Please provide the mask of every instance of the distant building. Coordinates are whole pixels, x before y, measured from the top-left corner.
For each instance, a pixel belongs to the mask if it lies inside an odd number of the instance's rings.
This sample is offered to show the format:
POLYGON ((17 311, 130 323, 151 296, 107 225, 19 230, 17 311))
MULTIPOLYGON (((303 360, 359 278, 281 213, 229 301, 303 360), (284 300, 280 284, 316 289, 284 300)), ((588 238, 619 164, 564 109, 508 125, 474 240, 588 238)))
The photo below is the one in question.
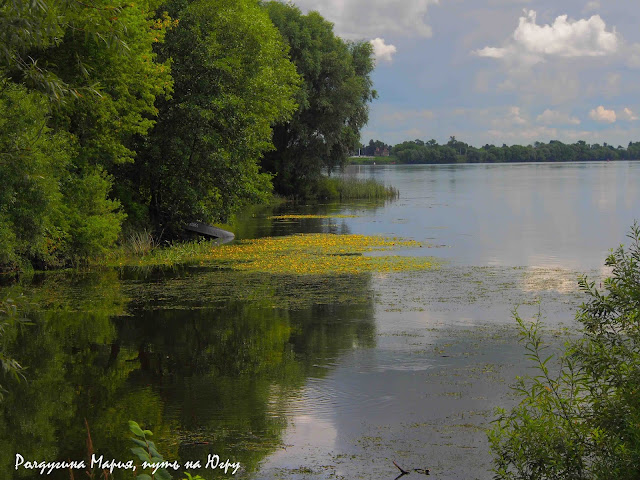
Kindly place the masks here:
POLYGON ((374 154, 374 156, 382 156, 387 157, 390 155, 389 150, 387 146, 383 146, 385 147, 376 147, 374 154))

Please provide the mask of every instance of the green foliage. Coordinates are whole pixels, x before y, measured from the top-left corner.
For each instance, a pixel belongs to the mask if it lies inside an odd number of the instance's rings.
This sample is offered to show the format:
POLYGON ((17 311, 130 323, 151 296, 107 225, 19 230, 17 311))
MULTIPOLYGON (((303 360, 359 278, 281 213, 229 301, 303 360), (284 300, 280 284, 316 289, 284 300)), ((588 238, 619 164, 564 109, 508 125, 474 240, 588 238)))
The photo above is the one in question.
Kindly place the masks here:
POLYGON ((257 0, 199 0, 186 4, 177 0, 166 5, 171 14, 179 18, 179 26, 168 33, 165 44, 158 49, 163 62, 171 59, 175 90, 171 99, 158 102, 159 114, 156 126, 142 145, 136 165, 119 169, 119 178, 132 179, 136 202, 148 205, 152 221, 158 232, 177 234, 185 223, 196 220, 211 222, 224 220, 245 203, 265 200, 270 193, 270 176, 259 171, 258 160, 261 154, 271 147, 271 124, 287 119, 295 107, 293 96, 299 82, 294 67, 288 60, 286 46, 257 0))
POLYGON ((0 266, 14 268, 28 261, 38 268, 67 265, 103 253, 115 243, 125 216, 119 211, 120 203, 110 198, 112 181, 109 171, 116 164, 133 160, 134 155, 131 143, 133 135, 144 135, 153 124, 156 97, 170 92, 169 63, 156 63, 152 45, 163 40, 165 31, 173 24, 167 16, 155 20, 155 0, 129 3, 101 0, 87 4, 73 0, 28 2, 17 0, 0 5, 0 174, 8 186, 0 194, 0 266))
MULTIPOLYGON (((164 462, 164 458, 158 451, 154 442, 147 438, 154 434, 149 430, 142 430, 138 423, 134 421, 129 421, 129 426, 130 430, 135 436, 130 439, 138 446, 131 448, 131 451, 141 462, 151 464, 156 464, 164 462)), ((165 468, 160 468, 150 475, 145 473, 137 475, 137 478, 141 480, 171 480, 172 477, 165 468)))
POLYGON ((199 475, 192 476, 192 475, 186 472, 185 473, 186 479, 184 480, 205 480, 204 478, 199 475))
POLYGON ((176 24, 167 16, 154 20, 154 13, 158 2, 154 0, 145 0, 124 6, 110 23, 116 23, 121 30, 120 38, 123 43, 119 47, 87 37, 80 31, 70 28, 56 48, 47 50, 43 55, 46 61, 59 67, 55 71, 68 84, 88 91, 55 104, 53 122, 57 126, 73 133, 80 148, 75 162, 79 165, 101 165, 110 171, 115 164, 134 161, 132 135, 145 135, 154 123, 153 118, 156 114, 155 99, 171 92, 169 61, 158 63, 152 46, 163 40, 166 30, 176 24))
POLYGON ((2 384, 0 384, 0 402, 7 391, 4 386, 9 379, 18 380, 24 377, 23 373, 24 367, 7 353, 7 345, 15 336, 18 326, 30 324, 19 311, 18 306, 24 303, 24 299, 19 296, 17 301, 7 297, 0 302, 0 378, 2 378, 2 384))
POLYGON ((43 96, 35 92, 29 92, 23 87, 10 82, 0 71, 0 176, 3 184, 0 190, 0 264, 9 267, 18 265, 23 258, 38 258, 51 260, 64 242, 66 232, 62 224, 62 212, 64 208, 61 186, 65 180, 74 149, 72 139, 64 133, 56 133, 46 126, 47 104, 43 96))
POLYGON ((0 193, 0 264, 7 268, 15 267, 27 260, 39 267, 63 265, 105 252, 116 240, 124 216, 119 210, 119 203, 108 198, 112 180, 100 166, 75 166, 73 159, 77 151, 76 144, 69 133, 55 130, 47 126, 47 102, 41 93, 28 91, 4 78, 4 85, 0 92, 0 175, 3 179, 3 187, 0 193))
POLYGON ((529 357, 539 373, 533 378, 519 379, 515 389, 522 401, 510 412, 502 412, 489 436, 493 452, 496 478, 511 479, 637 479, 640 465, 640 403, 638 395, 640 384, 640 227, 635 223, 629 236, 632 242, 627 251, 621 246, 607 258, 606 265, 612 267, 612 276, 605 281, 606 292, 600 292, 583 277, 579 284, 590 299, 579 308, 577 318, 583 325, 583 338, 567 345, 556 366, 552 366, 553 356, 545 356, 539 321, 527 326, 516 314, 529 357))
MULTIPOLYGON (((480 148, 476 148, 458 140, 453 135, 447 144, 439 146, 435 140, 431 140, 426 143, 418 139, 404 142, 394 146, 391 150, 392 159, 400 163, 415 164, 472 163, 517 162, 550 162, 573 161, 594 161, 636 159, 640 158, 640 144, 630 142, 627 150, 621 146, 615 148, 611 145, 587 144, 583 141, 578 141, 573 144, 565 144, 556 140, 552 140, 547 144, 540 142, 525 146, 519 145, 508 146, 504 144, 500 147, 493 145, 487 144, 480 148)), ((374 143, 371 139, 370 146, 374 143)))
POLYGON ((309 196, 324 167, 329 170, 344 165, 349 154, 359 143, 359 131, 368 121, 368 103, 376 96, 370 77, 374 64, 371 44, 367 42, 345 42, 334 34, 332 25, 314 11, 304 16, 299 9, 289 4, 273 1, 264 4, 272 20, 290 46, 290 57, 303 80, 303 85, 297 96, 298 109, 290 121, 279 123, 274 129, 273 140, 276 150, 265 155, 262 164, 266 170, 275 174, 274 185, 278 192, 286 195, 309 196))

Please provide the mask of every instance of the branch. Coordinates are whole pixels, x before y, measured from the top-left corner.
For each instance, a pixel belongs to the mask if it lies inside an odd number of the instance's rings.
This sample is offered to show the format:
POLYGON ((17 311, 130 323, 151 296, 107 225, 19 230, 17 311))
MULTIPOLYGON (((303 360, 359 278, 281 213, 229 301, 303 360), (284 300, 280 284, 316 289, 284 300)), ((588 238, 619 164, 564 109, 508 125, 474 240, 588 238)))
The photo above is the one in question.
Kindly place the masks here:
POLYGON ((410 472, 403 469, 394 461, 392 461, 395 466, 400 470, 401 474, 401 476, 404 475, 409 474, 410 472))

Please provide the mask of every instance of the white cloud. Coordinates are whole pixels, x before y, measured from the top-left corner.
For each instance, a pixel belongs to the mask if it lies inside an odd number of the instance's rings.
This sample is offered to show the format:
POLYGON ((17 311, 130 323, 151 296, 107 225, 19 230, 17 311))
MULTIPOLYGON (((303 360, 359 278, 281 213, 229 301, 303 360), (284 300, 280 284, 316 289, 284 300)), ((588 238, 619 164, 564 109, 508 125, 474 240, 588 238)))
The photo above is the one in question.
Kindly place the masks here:
POLYGON ((378 62, 384 62, 391 63, 393 59, 393 55, 398 51, 395 46, 390 44, 388 45, 386 44, 384 39, 378 37, 370 41, 373 47, 375 57, 378 62))
POLYGON ((596 108, 591 110, 589 114, 590 118, 596 121, 606 123, 612 123, 616 122, 617 117, 614 110, 607 110, 601 105, 596 108))
POLYGON ((478 50, 475 52, 478 56, 492 58, 503 58, 509 54, 509 49, 506 48, 490 47, 487 46, 482 49, 478 50))
POLYGON ((511 108, 510 106, 508 118, 509 119, 515 124, 521 125, 527 123, 527 121, 522 115, 519 107, 512 106, 511 108))
POLYGON ((528 124, 529 122, 526 115, 522 112, 520 107, 514 106, 508 107, 503 107, 492 109, 483 109, 470 112, 470 114, 475 116, 477 121, 478 121, 483 125, 487 125, 487 123, 495 130, 504 130, 516 127, 521 127, 528 124))
POLYGON ((537 116, 536 121, 543 124, 548 125, 577 125, 581 123, 579 119, 568 114, 556 110, 546 109, 543 113, 537 116))
POLYGON ((536 11, 529 10, 526 17, 520 17, 519 25, 514 34, 515 41, 525 47, 526 51, 548 55, 556 55, 565 57, 588 56, 600 56, 615 52, 618 47, 619 40, 615 29, 611 32, 607 32, 605 23, 598 14, 586 19, 570 22, 567 15, 558 16, 553 24, 540 26, 536 24, 536 11))
POLYGON ((387 0, 296 0, 295 4, 304 11, 316 10, 324 17, 335 24, 335 32, 342 37, 350 39, 373 38, 383 35, 395 34, 405 36, 432 37, 432 29, 428 22, 428 10, 431 5, 439 4, 439 0, 403 0, 399 2, 391 2, 387 0))
POLYGON ((488 130, 487 134, 495 140, 499 140, 503 142, 526 144, 533 141, 551 139, 558 137, 558 130, 555 128, 551 128, 544 126, 537 126, 539 127, 534 127, 511 130, 488 130))
POLYGON ((587 13, 595 11, 598 11, 601 7, 600 2, 598 1, 589 1, 585 6, 582 11, 583 13, 587 13))
POLYGON ((525 15, 520 17, 518 26, 504 47, 485 47, 474 52, 477 56, 503 59, 530 65, 543 61, 548 57, 595 57, 613 54, 618 51, 622 41, 615 29, 607 32, 605 23, 599 15, 593 15, 589 19, 569 20, 567 15, 558 16, 552 24, 538 25, 536 21, 536 12, 532 10, 525 10, 525 15))
POLYGON ((618 117, 624 120, 631 121, 633 121, 638 120, 638 116, 634 114, 632 110, 627 107, 625 107, 622 111, 618 113, 618 117))
POLYGON ((627 48, 627 51, 625 56, 627 60, 626 61, 626 65, 631 68, 637 69, 640 68, 640 43, 634 43, 627 48))

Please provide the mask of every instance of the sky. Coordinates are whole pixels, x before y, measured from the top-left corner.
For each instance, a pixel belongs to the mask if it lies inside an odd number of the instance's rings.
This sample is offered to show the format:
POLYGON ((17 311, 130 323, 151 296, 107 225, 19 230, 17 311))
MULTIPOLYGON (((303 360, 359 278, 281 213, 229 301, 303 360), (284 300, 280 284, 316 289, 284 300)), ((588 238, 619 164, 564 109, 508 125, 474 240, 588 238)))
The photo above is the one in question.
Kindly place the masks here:
POLYGON ((631 0, 293 0, 304 13, 314 9, 334 24, 335 33, 346 39, 371 41, 376 55, 376 68, 372 76, 379 98, 371 104, 368 124, 362 131, 362 142, 377 139, 393 145, 406 140, 435 140, 444 144, 453 136, 472 145, 532 144, 537 141, 559 140, 570 144, 582 139, 588 143, 605 143, 627 146, 630 141, 640 140, 640 1, 631 0))

